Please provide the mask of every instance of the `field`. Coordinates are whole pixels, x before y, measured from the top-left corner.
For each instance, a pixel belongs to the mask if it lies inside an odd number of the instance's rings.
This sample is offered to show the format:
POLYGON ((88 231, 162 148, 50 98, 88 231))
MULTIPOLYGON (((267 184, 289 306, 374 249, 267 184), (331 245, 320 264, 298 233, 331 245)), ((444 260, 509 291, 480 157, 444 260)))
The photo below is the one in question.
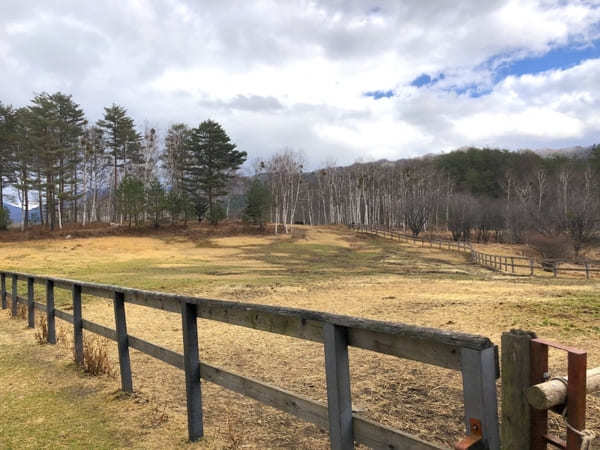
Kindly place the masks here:
MULTIPOLYGON (((48 239, 0 243, 0 268, 11 270, 215 298, 319 310, 374 319, 394 321, 485 335, 499 345, 501 333, 515 327, 536 331, 538 335, 589 350, 589 367, 600 366, 600 280, 510 277, 470 264, 464 255, 393 242, 381 238, 355 234, 343 227, 299 228, 291 235, 250 235, 214 236, 187 233, 48 239)), ((38 448, 46 446, 85 448, 93 441, 97 447, 178 448, 327 448, 327 431, 205 382, 203 386, 206 439, 197 444, 187 444, 183 373, 132 350, 134 396, 118 395, 119 378, 86 376, 76 371, 66 349, 37 345, 23 321, 9 320, 7 311, 0 312, 0 436, 8 436, 8 448, 38 448)), ((368 417, 449 447, 462 437, 461 379, 458 373, 351 348, 350 358, 354 407, 368 417)), ((205 362, 265 381, 325 403, 326 395, 322 345, 204 320, 199 321, 200 356, 205 362)), ((182 351, 180 316, 127 305, 129 333, 177 351, 182 351)), ((114 328, 112 303, 102 299, 84 296, 84 317, 114 328)), ((600 429, 600 396, 589 396, 587 428, 600 429)), ((567 363, 561 353, 551 353, 552 373, 563 374, 567 363)), ((69 294, 57 289, 57 305, 68 310, 69 294)), ((116 346, 109 344, 111 358, 116 362, 116 346)), ((43 290, 36 295, 43 301, 43 290)))

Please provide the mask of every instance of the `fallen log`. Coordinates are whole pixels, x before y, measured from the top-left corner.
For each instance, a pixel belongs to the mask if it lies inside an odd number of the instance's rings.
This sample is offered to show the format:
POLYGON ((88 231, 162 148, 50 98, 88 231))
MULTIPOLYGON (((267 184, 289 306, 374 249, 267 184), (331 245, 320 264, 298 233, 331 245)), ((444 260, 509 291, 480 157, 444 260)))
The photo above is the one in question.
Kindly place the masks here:
MULTIPOLYGON (((526 390, 526 394, 529 404, 535 408, 541 410, 546 410, 565 403, 567 398, 567 388, 566 384, 559 380, 554 379, 532 386, 526 390)), ((600 389, 600 367, 588 370, 586 374, 587 378, 586 389, 588 393, 594 392, 600 389)))

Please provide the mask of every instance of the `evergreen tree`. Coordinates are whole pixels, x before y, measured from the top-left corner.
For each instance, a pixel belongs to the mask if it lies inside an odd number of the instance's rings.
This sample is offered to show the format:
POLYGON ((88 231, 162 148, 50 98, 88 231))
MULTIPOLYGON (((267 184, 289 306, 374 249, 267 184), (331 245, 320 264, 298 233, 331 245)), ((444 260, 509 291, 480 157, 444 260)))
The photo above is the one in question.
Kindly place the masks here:
POLYGON ((117 206, 118 210, 123 218, 128 221, 129 228, 134 221, 137 226, 138 225, 140 217, 144 210, 145 203, 144 186, 142 181, 131 175, 125 175, 125 176, 117 188, 116 194, 117 206))
POLYGON ((4 190, 5 186, 13 180, 14 160, 14 149, 13 145, 14 139, 14 132, 15 120, 14 111, 12 107, 8 105, 4 105, 0 101, 0 210, 3 211, 4 190))
POLYGON ((244 213, 244 219, 258 226, 261 231, 265 229, 265 224, 268 220, 270 212, 271 200, 271 193, 267 186, 256 177, 252 182, 252 183, 246 195, 247 204, 244 213))
POLYGON ((205 196, 208 203, 208 214, 212 221, 219 217, 216 205, 219 197, 225 195, 228 182, 232 177, 233 173, 246 161, 247 153, 236 150, 236 145, 231 142, 229 137, 224 130, 218 123, 210 120, 201 123, 198 127, 193 129, 187 142, 188 162, 184 171, 184 180, 187 191, 196 199, 205 196))
POLYGON ((159 227, 161 218, 166 205, 166 199, 165 190, 158 179, 154 178, 149 184, 146 190, 146 212, 151 217, 155 228, 159 227))
POLYGON ((115 104, 110 107, 105 107, 104 119, 98 121, 98 127, 102 129, 105 137, 106 147, 108 151, 108 164, 112 166, 113 188, 112 214, 113 220, 116 220, 116 193, 119 185, 120 171, 131 172, 134 165, 142 162, 142 157, 140 145, 141 137, 134 127, 134 122, 132 118, 127 115, 126 109, 115 104))

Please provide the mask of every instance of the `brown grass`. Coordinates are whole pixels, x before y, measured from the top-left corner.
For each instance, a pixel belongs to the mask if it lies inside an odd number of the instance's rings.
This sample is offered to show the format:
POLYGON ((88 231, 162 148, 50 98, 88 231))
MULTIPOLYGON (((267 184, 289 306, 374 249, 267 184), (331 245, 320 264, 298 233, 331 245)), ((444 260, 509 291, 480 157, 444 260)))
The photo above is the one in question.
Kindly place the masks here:
POLYGON ((38 344, 43 345, 48 343, 48 326, 46 318, 43 315, 38 321, 34 336, 35 339, 38 344))
POLYGON ((111 360, 108 355, 108 341, 106 338, 97 336, 85 336, 83 342, 83 364, 82 368, 84 372, 92 376, 108 375, 109 376, 114 377, 116 372, 114 368, 111 360))
MULTIPOLYGON (((193 240, 182 237, 109 237, 98 239, 5 244, 2 248, 5 265, 21 267, 23 271, 52 273, 58 275, 192 295, 312 309, 381 320, 388 320, 485 335, 499 345, 501 333, 512 328, 532 329, 542 337, 587 349, 590 367, 600 365, 600 307, 597 294, 600 284, 596 281, 514 278, 471 265, 463 255, 353 234, 341 228, 313 228, 295 236, 235 236, 193 240)), ((368 418, 450 447, 463 436, 461 379, 459 373, 352 348, 350 352, 353 400, 368 418)), ((198 323, 201 360, 299 393, 321 402, 326 402, 323 345, 203 320, 198 323)), ((202 384, 207 440, 197 446, 204 448, 250 447, 255 448, 326 448, 328 443, 326 431, 206 382, 202 384)), ((160 427, 180 427, 181 443, 144 439, 144 445, 152 448, 185 446, 185 398, 183 373, 147 356, 131 350, 134 388, 168 415, 168 421, 160 427)), ((178 315, 127 304, 128 333, 178 352, 182 352, 181 319, 178 315)), ((84 297, 84 318, 114 329, 113 307, 109 301, 84 297)), ((590 396, 588 407, 590 428, 600 428, 600 397, 590 396)), ((550 365, 553 374, 565 374, 566 360, 561 353, 551 353, 550 365)), ((107 346, 108 357, 117 360, 116 344, 107 346)))
POLYGON ((27 319, 27 312, 28 314, 27 306, 21 303, 18 303, 17 306, 16 311, 16 315, 12 315, 12 307, 11 310, 11 318, 15 319, 19 319, 23 320, 27 319))

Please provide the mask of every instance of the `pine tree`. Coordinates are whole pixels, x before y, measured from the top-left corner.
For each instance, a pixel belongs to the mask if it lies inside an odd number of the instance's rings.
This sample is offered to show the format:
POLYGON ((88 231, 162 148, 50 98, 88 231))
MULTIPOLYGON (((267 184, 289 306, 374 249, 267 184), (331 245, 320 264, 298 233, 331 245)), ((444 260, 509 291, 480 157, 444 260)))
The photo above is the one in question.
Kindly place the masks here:
POLYGON ((15 122, 14 111, 12 107, 8 105, 4 105, 0 101, 0 213, 2 213, 4 204, 4 187, 13 180, 14 160, 14 149, 13 145, 14 139, 14 128, 15 122))
POLYGON ((233 176, 234 172, 246 161, 247 153, 236 150, 236 145, 231 142, 229 137, 224 130, 218 123, 210 120, 201 123, 198 127, 193 129, 187 142, 188 158, 188 163, 184 171, 184 181, 186 189, 196 200, 205 195, 208 203, 208 214, 212 221, 218 217, 217 202, 219 197, 225 195, 228 182, 233 176))
POLYGON ((105 107, 104 119, 98 121, 97 125, 103 130, 106 142, 106 146, 108 151, 108 159, 113 171, 112 212, 113 221, 117 218, 116 206, 116 194, 119 184, 120 172, 124 171, 127 172, 132 170, 134 165, 138 164, 142 161, 142 157, 140 147, 140 134, 135 130, 133 119, 128 116, 126 109, 115 104, 110 107, 105 107))
POLYGON ((259 179, 255 177, 246 195, 247 204, 244 213, 244 219, 258 226, 261 231, 264 229, 270 213, 271 199, 271 193, 267 186, 259 179))

